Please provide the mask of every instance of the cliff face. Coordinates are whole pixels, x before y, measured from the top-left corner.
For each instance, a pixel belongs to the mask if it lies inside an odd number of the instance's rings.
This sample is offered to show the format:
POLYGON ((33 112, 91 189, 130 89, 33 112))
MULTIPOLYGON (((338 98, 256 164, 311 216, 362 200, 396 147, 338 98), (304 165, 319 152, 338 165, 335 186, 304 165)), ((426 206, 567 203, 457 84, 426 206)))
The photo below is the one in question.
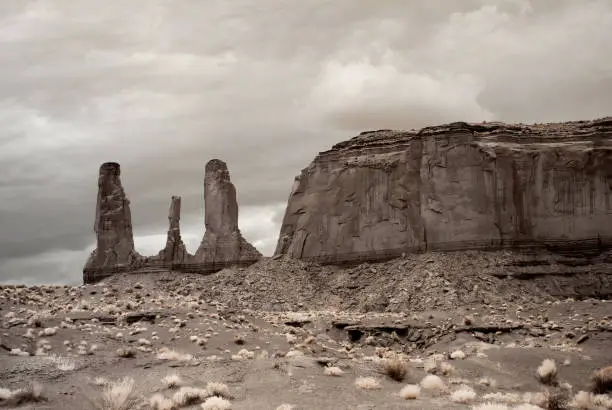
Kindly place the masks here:
POLYGON ((594 241, 599 246, 612 246, 612 117, 599 120, 537 125, 514 125, 495 123, 474 124, 458 123, 425 128, 417 132, 376 131, 364 133, 321 154, 296 179, 289 200, 275 254, 322 261, 367 260, 418 250, 491 249, 528 244, 550 244, 571 246, 576 241, 594 241))

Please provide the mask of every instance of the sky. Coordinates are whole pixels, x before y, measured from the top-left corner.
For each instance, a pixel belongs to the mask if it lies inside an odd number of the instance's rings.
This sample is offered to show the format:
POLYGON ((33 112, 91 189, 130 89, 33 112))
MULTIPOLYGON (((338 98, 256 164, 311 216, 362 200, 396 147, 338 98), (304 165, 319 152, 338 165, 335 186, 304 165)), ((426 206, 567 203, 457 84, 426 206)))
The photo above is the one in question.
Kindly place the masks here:
POLYGON ((204 165, 213 157, 226 161, 238 193, 240 231, 266 256, 273 252, 293 179, 320 152, 367 129, 412 129, 454 121, 549 122, 597 118, 612 114, 612 0, 139 0, 102 2, 95 0, 0 1, 0 263, 0 283, 82 283, 82 268, 95 243, 93 228, 99 164, 110 160, 121 163, 123 185, 131 202, 136 251, 148 255, 156 254, 165 244, 170 196, 182 195, 182 234, 189 250, 194 253, 204 233, 203 202, 204 165))

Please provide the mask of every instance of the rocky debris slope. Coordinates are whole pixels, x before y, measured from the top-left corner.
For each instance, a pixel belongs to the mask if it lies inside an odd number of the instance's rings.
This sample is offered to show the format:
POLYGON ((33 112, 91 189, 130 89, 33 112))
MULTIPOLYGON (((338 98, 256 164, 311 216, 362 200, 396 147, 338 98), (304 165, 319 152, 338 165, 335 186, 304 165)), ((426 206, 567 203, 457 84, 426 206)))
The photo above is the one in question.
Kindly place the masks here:
POLYGON ((204 185, 205 215, 205 224, 206 230, 203 240, 194 257, 196 262, 223 263, 229 261, 258 261, 262 256, 253 246, 244 239, 238 227, 238 206, 236 198, 236 189, 231 182, 227 165, 222 161, 214 159, 207 163, 204 185))
POLYGON ((461 122, 404 132, 385 130, 364 133, 321 154, 297 177, 289 199, 275 255, 333 263, 386 259, 419 250, 494 249, 520 246, 548 246, 556 249, 575 250, 575 243, 583 244, 579 252, 609 248, 612 240, 612 117, 589 121, 531 125, 492 123, 470 124, 461 122))
POLYGON ((322 310, 364 312, 409 312, 431 310, 449 310, 469 306, 497 306, 504 304, 511 306, 539 305, 548 300, 564 297, 608 299, 612 296, 612 260, 609 256, 588 262, 596 271, 575 271, 578 259, 559 256, 551 253, 519 254, 508 251, 492 252, 467 251, 446 253, 412 254, 388 262, 345 267, 323 266, 313 263, 289 259, 273 260, 267 258, 246 268, 229 268, 208 276, 191 275, 186 280, 172 272, 155 273, 150 271, 121 275, 107 279, 104 283, 120 285, 142 280, 147 275, 159 285, 186 295, 197 293, 237 309, 251 309, 271 311, 322 310), (523 280, 524 275, 536 275, 536 280, 523 280), (539 270, 546 270, 546 275, 538 275, 539 270))
POLYGON ((109 162, 101 165, 99 170, 98 191, 94 229, 97 239, 97 246, 86 263, 85 269, 102 269, 132 264, 140 258, 134 249, 130 204, 121 183, 120 174, 120 164, 109 162))

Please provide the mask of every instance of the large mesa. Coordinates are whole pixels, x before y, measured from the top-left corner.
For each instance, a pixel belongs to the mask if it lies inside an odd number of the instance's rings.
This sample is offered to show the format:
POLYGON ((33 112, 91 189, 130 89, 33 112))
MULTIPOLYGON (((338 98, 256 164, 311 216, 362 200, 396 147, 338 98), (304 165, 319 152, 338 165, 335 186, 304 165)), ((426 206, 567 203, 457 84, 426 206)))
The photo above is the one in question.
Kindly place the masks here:
POLYGON ((319 155, 296 179, 288 202, 275 254, 316 261, 336 263, 390 258, 406 252, 434 250, 493 249, 522 246, 538 246, 575 248, 576 244, 587 247, 604 248, 612 244, 612 117, 590 121, 530 125, 494 123, 471 124, 460 122, 407 132, 384 130, 364 133, 319 155))

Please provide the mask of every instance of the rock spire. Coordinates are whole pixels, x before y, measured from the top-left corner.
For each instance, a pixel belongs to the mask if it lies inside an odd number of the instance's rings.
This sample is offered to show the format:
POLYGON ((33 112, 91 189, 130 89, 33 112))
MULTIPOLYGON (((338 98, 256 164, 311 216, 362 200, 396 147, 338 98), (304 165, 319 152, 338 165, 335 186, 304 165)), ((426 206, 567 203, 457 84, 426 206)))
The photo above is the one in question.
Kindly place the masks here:
POLYGON ((204 186, 205 218, 205 235, 195 255, 196 262, 209 262, 216 263, 254 261, 260 259, 262 255, 249 243, 243 238, 238 226, 238 206, 236 196, 236 190, 230 179, 230 175, 226 163, 217 159, 213 159, 206 164, 204 186))
POLYGON ((93 269, 102 270, 120 266, 133 264, 141 258, 135 251, 134 246, 130 207, 130 203, 127 198, 121 183, 120 174, 120 164, 112 162, 108 162, 101 165, 99 170, 98 191, 94 227, 97 239, 97 245, 86 264, 86 269, 93 269))

